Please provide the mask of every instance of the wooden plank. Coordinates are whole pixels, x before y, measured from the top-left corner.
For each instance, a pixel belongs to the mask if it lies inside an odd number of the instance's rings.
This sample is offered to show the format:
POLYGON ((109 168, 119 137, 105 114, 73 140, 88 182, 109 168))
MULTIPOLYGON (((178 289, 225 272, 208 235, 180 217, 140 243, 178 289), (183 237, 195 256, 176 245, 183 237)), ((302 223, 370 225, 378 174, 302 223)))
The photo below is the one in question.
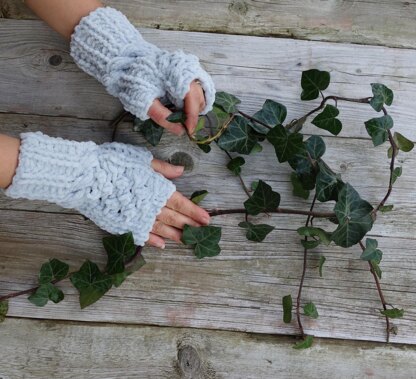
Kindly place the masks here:
MULTIPOLYGON (((317 103, 299 101, 301 71, 314 67, 331 71, 333 83, 327 93, 356 97, 363 97, 371 95, 369 83, 383 82, 395 91, 395 101, 391 114, 399 128, 412 139, 416 140, 416 130, 413 126, 416 88, 416 74, 413 66, 416 59, 416 51, 411 50, 268 38, 154 30, 142 30, 145 38, 165 48, 182 48, 199 56, 216 83, 218 90, 226 90, 239 96, 243 101, 242 110, 253 112, 259 109, 266 98, 276 99, 288 106, 288 120, 302 116, 317 103)), ((117 100, 107 94, 101 85, 78 69, 67 53, 68 45, 47 27, 38 21, 2 20, 0 24, 0 32, 4 41, 0 47, 0 91, 3 95, 0 100, 0 112, 49 115, 111 120, 122 108, 117 100), (56 67, 49 64, 49 58, 55 55, 62 56, 62 63, 56 67)), ((340 104, 342 117, 345 124, 343 136, 368 138, 363 122, 376 114, 363 105, 340 104)))
MULTIPOLYGON (((263 1, 247 0, 220 1, 210 0, 199 0, 195 1, 183 0, 178 1, 170 0, 161 2, 149 0, 103 0, 105 4, 115 7, 124 12, 135 25, 150 28, 252 35, 280 36, 294 38, 340 42, 416 48, 416 30, 414 26, 416 19, 416 3, 412 1, 388 0, 373 2, 364 0, 328 1, 311 0, 306 2, 285 2, 274 0, 263 1)), ((19 0, 1 0, 0 5, 0 14, 6 18, 35 18, 32 12, 19 0)))
POLYGON ((408 379, 416 369, 416 348, 409 346, 387 345, 365 342, 322 340, 316 339, 312 348, 305 353, 291 349, 294 339, 280 336, 264 336, 241 333, 191 329, 144 327, 129 325, 70 323, 16 319, 8 319, 0 327, 0 337, 4 348, 0 357, 0 377, 17 379, 29 377, 35 379, 84 377, 87 371, 89 379, 130 378, 149 378, 238 379, 271 378, 293 379, 301 377, 332 379, 335 371, 340 379, 349 378, 408 379))

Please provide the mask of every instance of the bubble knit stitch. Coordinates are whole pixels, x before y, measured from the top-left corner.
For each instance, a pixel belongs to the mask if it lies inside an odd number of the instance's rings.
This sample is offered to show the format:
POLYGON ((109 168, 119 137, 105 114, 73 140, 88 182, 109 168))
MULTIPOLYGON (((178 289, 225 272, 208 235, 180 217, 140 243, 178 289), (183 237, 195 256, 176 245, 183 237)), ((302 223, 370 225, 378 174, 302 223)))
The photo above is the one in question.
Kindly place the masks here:
POLYGON ((183 99, 190 88, 190 84, 194 79, 199 79, 205 94, 206 106, 202 113, 205 114, 211 110, 215 99, 215 91, 214 84, 210 76, 201 66, 197 57, 191 54, 186 54, 180 50, 171 53, 145 41, 141 35, 122 13, 110 7, 102 7, 93 11, 88 15, 82 18, 71 37, 70 54, 79 67, 102 83, 110 94, 119 98, 126 110, 143 120, 149 119, 147 113, 155 98, 169 99, 178 109, 183 107, 183 99))
POLYGON ((24 198, 32 200, 45 200, 56 203, 62 207, 75 209, 90 219, 103 229, 113 234, 121 234, 132 231, 136 245, 145 245, 157 215, 175 190, 175 185, 151 168, 152 155, 146 148, 114 142, 98 145, 93 142, 79 142, 50 137, 39 132, 20 133, 21 141, 18 166, 11 185, 5 191, 6 195, 13 198, 24 198))

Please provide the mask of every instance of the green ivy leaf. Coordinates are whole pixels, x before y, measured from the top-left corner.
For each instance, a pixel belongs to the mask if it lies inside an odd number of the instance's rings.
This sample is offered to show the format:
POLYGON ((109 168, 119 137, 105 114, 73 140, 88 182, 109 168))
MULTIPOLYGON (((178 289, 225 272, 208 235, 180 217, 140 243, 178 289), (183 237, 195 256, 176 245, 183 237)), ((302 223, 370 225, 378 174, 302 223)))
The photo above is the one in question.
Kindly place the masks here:
POLYGON ((164 128, 160 126, 151 119, 146 119, 148 120, 143 121, 138 118, 134 118, 134 130, 142 133, 146 141, 150 143, 153 146, 157 146, 159 143, 164 132, 164 128))
POLYGON ((304 226, 297 229, 298 234, 302 236, 309 237, 315 237, 319 238, 320 242, 328 246, 331 242, 331 233, 329 233, 322 229, 317 227, 304 226))
POLYGON ((245 164, 245 159, 239 156, 232 159, 228 162, 227 167, 234 175, 239 175, 241 172, 241 166, 245 164))
POLYGON ((307 151, 312 159, 317 160, 323 156, 326 150, 326 148, 325 144, 323 140, 320 136, 310 136, 305 142, 305 146, 307 150, 307 151))
POLYGON ((393 210, 394 205, 385 205, 383 206, 382 206, 378 209, 383 213, 389 212, 393 210))
POLYGON ((392 175, 392 183, 394 184, 396 182, 397 178, 401 176, 402 174, 402 167, 398 167, 394 168, 392 175))
POLYGON ((237 112, 237 110, 236 105, 241 103, 241 100, 239 99, 235 96, 226 92, 217 92, 215 96, 215 105, 216 105, 222 108, 225 112, 229 113, 233 113, 237 112))
POLYGON ((292 319, 292 299, 291 295, 285 295, 287 296, 283 296, 282 300, 283 312, 283 319, 284 323, 290 323, 292 319))
POLYGON ((278 125, 268 132, 266 137, 269 142, 273 145, 275 149, 276 155, 280 163, 287 161, 292 158, 297 154, 302 152, 304 148, 303 142, 303 138, 302 134, 298 133, 291 133, 284 127, 278 125))
POLYGON ((400 133, 399 132, 395 132, 393 137, 399 149, 404 152, 410 152, 414 147, 414 143, 405 137, 400 133))
MULTIPOLYGON (((279 103, 269 99, 267 99, 263 105, 261 110, 255 113, 253 117, 271 127, 275 127, 277 125, 282 125, 287 115, 287 110, 285 106, 279 103)), ((254 122, 253 127, 256 131, 262 134, 268 134, 269 129, 261 125, 254 122)))
POLYGON ((274 230, 274 227, 266 224, 260 224, 256 225, 251 223, 252 222, 240 222, 238 225, 241 227, 246 229, 246 236, 248 240, 258 242, 262 242, 269 233, 273 230, 274 230))
POLYGON ((317 309, 314 303, 312 302, 310 302, 304 305, 306 306, 303 307, 304 313, 305 315, 314 319, 317 319, 319 316, 317 309))
POLYGON ((319 114, 312 120, 312 124, 320 128, 328 131, 334 135, 338 135, 342 128, 342 124, 340 120, 336 118, 339 114, 339 110, 335 106, 327 104, 323 111, 319 114))
POLYGON ((41 307, 45 306, 49 300, 54 301, 52 302, 57 303, 63 300, 64 296, 63 292, 58 288, 51 283, 46 283, 40 285, 35 292, 28 297, 28 300, 35 305, 41 307))
POLYGON ((300 197, 304 199, 308 199, 310 194, 310 190, 304 189, 301 181, 298 175, 294 172, 292 172, 290 177, 293 189, 292 192, 294 196, 296 196, 300 197))
POLYGON ((313 166, 308 158, 308 153, 306 148, 301 151, 303 152, 297 154, 288 161, 289 165, 295 170, 302 185, 304 189, 308 190, 312 190, 315 188, 317 172, 313 166))
POLYGON ((330 80, 330 73, 325 71, 321 71, 316 69, 312 69, 307 71, 302 71, 301 86, 303 90, 301 96, 301 100, 312 100, 318 98, 321 91, 325 90, 329 86, 330 80))
POLYGON ((323 161, 318 161, 319 172, 316 178, 316 193, 318 201, 324 202, 333 200, 337 201, 339 192, 342 188, 344 184, 341 179, 340 175, 333 172, 323 161))
POLYGON ((257 139, 253 132, 253 131, 247 120, 240 116, 235 116, 225 131, 218 140, 218 146, 221 148, 230 152, 235 152, 248 155, 252 150, 257 143, 257 139))
POLYGON ((259 179, 259 182, 253 194, 249 199, 244 202, 244 206, 248 214, 253 215, 257 215, 262 212, 273 211, 277 209, 280 203, 280 194, 273 191, 270 185, 259 179))
POLYGON ((251 188, 254 192, 255 191, 259 183, 259 181, 253 181, 251 184, 251 188))
POLYGON ((194 204, 198 204, 208 195, 208 191, 206 190, 199 190, 201 191, 197 191, 193 192, 190 198, 190 199, 194 204))
POLYGON ((79 298, 81 309, 83 309, 99 300, 112 286, 113 282, 111 276, 101 272, 96 264, 88 260, 79 268, 79 271, 72 274, 70 279, 75 288, 79 291, 80 296, 79 298))
POLYGON ((184 124, 186 120, 187 117, 185 112, 183 111, 178 111, 170 114, 166 119, 168 121, 174 123, 179 123, 184 124))
POLYGON ((319 240, 306 240, 302 239, 301 242, 302 246, 307 249, 313 249, 320 245, 322 241, 318 239, 319 240))
POLYGON ((208 144, 197 144, 198 147, 205 153, 209 153, 211 150, 211 146, 208 144))
POLYGON ((392 104, 393 99, 394 95, 393 96, 393 91, 386 86, 382 84, 378 83, 371 83, 371 84, 373 95, 372 99, 370 100, 370 104, 373 108, 377 112, 381 111, 384 105, 385 104, 389 106, 392 104))
POLYGON ((371 137, 373 142, 373 145, 376 146, 380 145, 385 142, 388 138, 388 130, 393 127, 393 119, 389 115, 385 115, 378 118, 373 118, 365 122, 365 126, 368 133, 371 137))
POLYGON ((334 208, 339 224, 336 230, 332 234, 332 240, 338 245, 342 247, 349 247, 359 242, 372 227, 373 223, 373 219, 372 215, 373 207, 366 201, 362 199, 354 188, 349 183, 345 183, 338 195, 338 200, 334 208))
POLYGON ((326 257, 322 255, 321 257, 320 255, 319 264, 319 276, 322 277, 323 277, 323 266, 326 260, 326 257))
POLYGON ((377 240, 369 238, 367 238, 366 241, 366 245, 365 249, 361 255, 360 257, 362 260, 369 261, 373 260, 377 262, 378 263, 381 261, 383 252, 378 249, 377 250, 378 244, 377 240))
POLYGON ((379 268, 379 263, 375 260, 370 260, 370 265, 371 263, 372 268, 378 277, 380 280, 382 276, 382 271, 380 267, 379 268))
POLYGON ((120 235, 114 235, 103 238, 103 244, 105 249, 107 253, 108 258, 106 270, 109 275, 123 272, 125 268, 125 261, 129 259, 135 255, 136 249, 133 236, 131 232, 120 235))
POLYGON ((146 262, 142 255, 140 254, 133 260, 134 264, 129 264, 128 268, 124 271, 120 273, 112 274, 111 276, 113 284, 115 287, 119 287, 124 281, 128 276, 137 271, 142 267, 144 266, 146 262))
POLYGON ((0 323, 4 321, 8 312, 8 300, 4 300, 6 301, 0 301, 0 323))
POLYGON ((256 143, 252 149, 249 154, 251 155, 262 151, 263 149, 262 145, 258 143, 256 143))
POLYGON ((404 316, 404 309, 393 308, 393 309, 380 310, 380 313, 388 317, 389 318, 400 318, 404 316))
POLYGON ((219 244, 221 237, 221 227, 209 226, 194 227, 189 225, 185 225, 182 236, 182 242, 187 245, 193 245, 195 254, 197 258, 211 257, 219 254, 221 250, 219 244))
POLYGON ((309 335, 307 335, 304 340, 297 343, 292 347, 295 349, 304 349, 309 348, 312 346, 313 342, 313 336, 309 335))
POLYGON ((68 274, 69 266, 65 263, 55 258, 50 260, 42 265, 39 274, 39 284, 45 284, 50 282, 53 280, 62 280, 68 274))

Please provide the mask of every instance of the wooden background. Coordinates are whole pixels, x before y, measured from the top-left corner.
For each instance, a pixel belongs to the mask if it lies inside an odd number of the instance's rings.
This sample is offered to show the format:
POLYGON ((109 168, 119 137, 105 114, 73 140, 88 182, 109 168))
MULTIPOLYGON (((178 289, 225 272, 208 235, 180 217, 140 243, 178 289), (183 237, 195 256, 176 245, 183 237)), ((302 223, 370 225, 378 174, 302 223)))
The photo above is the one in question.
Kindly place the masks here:
MULTIPOLYGON (((290 348, 296 339, 280 335, 296 335, 296 325, 282 323, 281 298, 290 292, 295 297, 302 265, 302 250, 295 230, 304 223, 304 217, 283 216, 257 217, 278 227, 262 244, 248 242, 238 226, 239 216, 215 217, 214 224, 223 226, 222 253, 216 257, 197 261, 189 249, 172 243, 163 251, 147 248, 144 254, 148 263, 119 288, 111 290, 102 300, 81 312, 76 292, 66 280, 60 285, 66 297, 62 303, 37 309, 23 297, 10 300, 10 317, 0 327, 0 378, 84 377, 89 378, 242 378, 309 377, 332 378, 336 369, 340 378, 410 378, 415 369, 416 348, 416 249, 415 245, 416 205, 416 160, 414 152, 398 157, 404 171, 391 197, 395 211, 380 216, 370 235, 377 238, 384 253, 382 286, 388 302, 406 310, 405 317, 394 322, 399 331, 391 346, 367 341, 384 341, 384 321, 379 314, 380 303, 367 265, 359 259, 360 249, 321 248, 310 254, 303 300, 316 303, 321 317, 304 321, 306 332, 319 338, 313 348, 301 353, 290 348), (319 277, 317 267, 320 254, 327 256, 323 278, 319 277)), ((269 97, 288 105, 288 120, 308 112, 316 103, 299 102, 301 70, 316 68, 331 71, 332 83, 327 92, 357 98, 371 95, 370 82, 383 82, 396 92, 391 114, 397 129, 415 142, 416 76, 416 2, 318 1, 293 2, 271 1, 124 1, 106 1, 126 13, 149 41, 168 49, 181 48, 198 55, 220 90, 230 91, 243 99, 242 110, 252 113, 269 97)), ((119 101, 108 95, 100 84, 79 70, 68 55, 68 44, 30 13, 20 1, 0 1, 0 132, 16 136, 21 132, 40 130, 50 135, 79 140, 109 141, 111 134, 109 123, 121 109, 119 101), (54 66, 58 55, 62 61, 54 66)), ((48 203, 9 199, 0 193, 0 295, 34 286, 40 265, 52 256, 64 260, 75 270, 87 257, 103 265, 106 257, 100 242, 104 233, 78 213, 48 203)), ((385 145, 374 149, 362 123, 375 115, 367 106, 339 103, 344 129, 337 138, 308 125, 305 132, 326 136, 326 161, 374 205, 385 193, 388 177, 388 162, 385 145)), ((202 188, 211 192, 202 205, 208 208, 240 207, 245 197, 238 180, 225 169, 227 159, 218 149, 206 155, 185 140, 165 135, 153 153, 161 159, 173 159, 176 153, 186 154, 190 164, 183 178, 174 182, 186 196, 202 188)), ((282 194, 282 206, 305 209, 309 203, 292 197, 288 166, 277 164, 271 148, 266 145, 263 152, 249 159, 242 174, 247 183, 263 178, 282 194)), ((131 143, 145 143, 125 122, 120 129, 116 140, 131 143)), ((321 210, 330 209, 331 204, 318 205, 321 210)))

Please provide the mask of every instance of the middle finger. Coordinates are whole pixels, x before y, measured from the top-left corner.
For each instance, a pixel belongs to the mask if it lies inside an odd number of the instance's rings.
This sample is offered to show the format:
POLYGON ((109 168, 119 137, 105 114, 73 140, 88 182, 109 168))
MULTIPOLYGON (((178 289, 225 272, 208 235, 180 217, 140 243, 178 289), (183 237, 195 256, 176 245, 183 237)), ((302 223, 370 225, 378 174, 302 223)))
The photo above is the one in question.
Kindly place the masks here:
POLYGON ((160 213, 157 217, 157 220, 161 220, 164 224, 169 225, 175 227, 179 229, 183 229, 184 225, 188 224, 189 225, 197 227, 202 225, 189 217, 178 212, 174 210, 164 207, 160 213))

